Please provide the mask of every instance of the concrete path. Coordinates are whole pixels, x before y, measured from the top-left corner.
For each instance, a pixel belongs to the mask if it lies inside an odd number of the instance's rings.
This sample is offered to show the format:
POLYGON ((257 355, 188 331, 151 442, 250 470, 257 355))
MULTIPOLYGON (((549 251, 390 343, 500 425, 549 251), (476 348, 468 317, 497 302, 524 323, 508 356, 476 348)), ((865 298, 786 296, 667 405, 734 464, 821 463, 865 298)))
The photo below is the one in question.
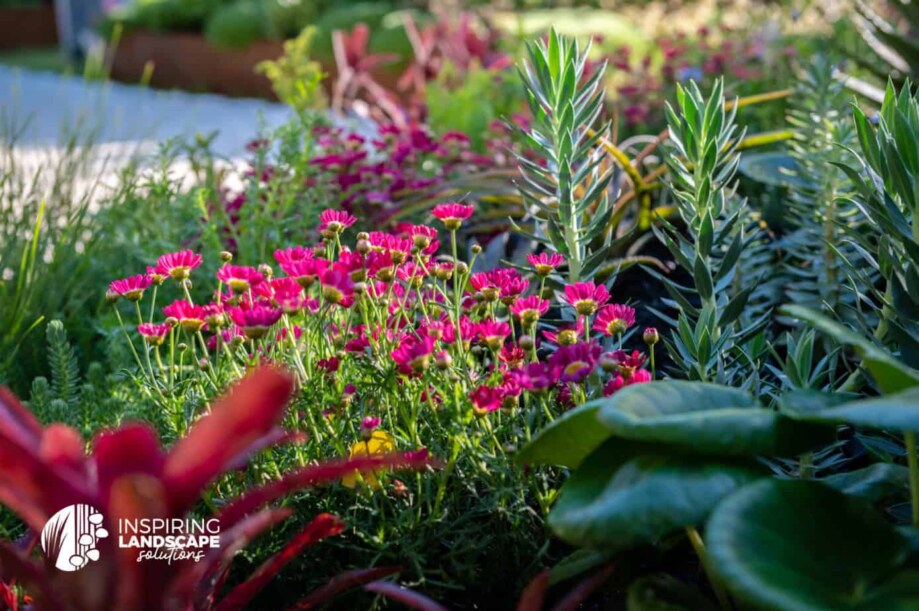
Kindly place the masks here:
POLYGON ((59 146, 67 135, 92 133, 92 140, 114 154, 118 151, 147 153, 156 149, 157 144, 171 138, 219 132, 213 144, 214 152, 232 159, 244 156, 246 143, 256 135, 261 125, 270 128, 280 126, 291 114, 285 106, 263 100, 234 99, 216 95, 154 90, 147 88, 116 83, 87 82, 78 77, 0 67, 0 115, 3 131, 0 136, 7 141, 10 125, 26 128, 17 139, 15 145, 27 149, 59 146))

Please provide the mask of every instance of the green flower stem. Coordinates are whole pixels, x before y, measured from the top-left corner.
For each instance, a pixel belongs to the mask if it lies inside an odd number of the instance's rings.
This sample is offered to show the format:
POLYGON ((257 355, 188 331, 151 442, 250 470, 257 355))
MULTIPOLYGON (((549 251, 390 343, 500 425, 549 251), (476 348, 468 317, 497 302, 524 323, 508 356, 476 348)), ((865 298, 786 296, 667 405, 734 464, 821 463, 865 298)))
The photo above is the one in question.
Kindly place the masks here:
POLYGON ((719 581, 715 579, 711 569, 711 563, 700 534, 695 527, 686 527, 686 533, 700 561, 708 579, 722 609, 728 611, 733 608, 728 595, 719 581))
POLYGON ((136 350, 130 335, 127 331, 120 313, 116 307, 113 307, 116 317, 128 343, 131 351, 139 368, 143 371, 145 371, 141 360, 136 350))
POLYGON ((917 454, 917 435, 913 432, 908 432, 904 434, 904 439, 906 446, 908 464, 910 472, 911 504, 912 506, 912 521, 914 526, 919 526, 919 454, 917 454))

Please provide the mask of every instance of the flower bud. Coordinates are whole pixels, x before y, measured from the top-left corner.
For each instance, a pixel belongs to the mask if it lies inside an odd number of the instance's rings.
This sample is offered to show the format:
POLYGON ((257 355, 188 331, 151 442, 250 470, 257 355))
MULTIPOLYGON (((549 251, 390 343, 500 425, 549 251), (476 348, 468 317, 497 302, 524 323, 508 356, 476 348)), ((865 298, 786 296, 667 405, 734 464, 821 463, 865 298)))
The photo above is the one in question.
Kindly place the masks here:
POLYGON ((185 351, 188 347, 186 343, 182 342, 180 342, 177 346, 178 351, 181 352, 185 351))
POLYGON ((356 237, 357 240, 360 241, 362 240, 367 241, 369 240, 369 234, 366 232, 359 232, 356 237))
POLYGON ((476 244, 471 245, 470 250, 473 255, 477 255, 481 253, 482 249, 481 245, 480 245, 476 243, 476 244))
POLYGON ((270 280, 273 276, 273 271, 272 267, 267 264, 262 264, 258 265, 258 270, 265 278, 270 280))
POLYGON ((120 299, 120 295, 118 292, 111 290, 107 290, 105 294, 105 299, 107 303, 111 304, 115 304, 120 299))
POLYGON ((652 327, 649 327, 644 330, 643 335, 643 340, 645 344, 649 346, 653 346, 659 342, 660 338, 657 329, 652 327))
POLYGON ((464 262, 460 262, 455 263, 457 271, 460 275, 465 275, 469 272, 468 265, 464 262))
POLYGON ((232 261, 233 257, 232 253, 228 251, 222 251, 219 256, 220 256, 220 260, 224 263, 228 263, 232 261))
POLYGON ((619 367, 619 362, 612 353, 605 353, 600 356, 600 365, 604 372, 611 373, 617 371, 619 367))
POLYGON ((449 369, 452 365, 452 358, 448 352, 444 351, 439 351, 435 356, 435 364, 438 369, 445 371, 449 369))
POLYGON ((199 369, 202 371, 206 371, 211 368, 211 364, 209 360, 205 358, 201 358, 198 362, 199 369))
POLYGON ((532 350, 535 346, 535 340, 533 336, 529 335, 522 335, 519 340, 519 346, 524 350, 528 351, 532 350))

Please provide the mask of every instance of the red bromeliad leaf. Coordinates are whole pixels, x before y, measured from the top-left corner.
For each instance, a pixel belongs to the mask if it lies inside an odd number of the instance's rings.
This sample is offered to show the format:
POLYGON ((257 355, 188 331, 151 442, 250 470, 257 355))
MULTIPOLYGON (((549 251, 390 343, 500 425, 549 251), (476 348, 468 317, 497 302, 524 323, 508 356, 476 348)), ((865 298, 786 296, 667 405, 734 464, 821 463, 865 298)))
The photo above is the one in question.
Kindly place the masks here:
POLYGON ((156 478, 161 476, 165 460, 158 438, 152 429, 143 425, 129 425, 115 431, 100 434, 94 441, 93 458, 96 464, 99 494, 102 513, 107 513, 113 483, 123 476, 130 474, 147 474, 156 478))
POLYGON ((292 515, 292 509, 265 509, 247 517, 229 529, 221 529, 220 538, 221 544, 219 548, 213 550, 200 562, 177 578, 171 586, 176 599, 185 600, 192 596, 195 601, 194 609, 211 609, 216 602, 216 593, 220 591, 234 556, 259 535, 292 515))
POLYGON ((445 607, 423 595, 403 587, 395 583, 386 581, 376 581, 364 586, 364 590, 376 593, 395 600, 416 611, 447 611, 445 607))
POLYGON ((277 369, 263 368, 259 373, 243 379, 213 406, 210 414, 200 419, 187 435, 177 443, 166 459, 163 472, 163 478, 171 497, 171 507, 174 513, 183 513, 195 502, 204 487, 233 464, 237 464, 259 447, 263 437, 273 432, 280 421, 285 407, 292 394, 294 386, 293 378, 277 369))
POLYGON ((344 572, 332 578, 327 584, 316 590, 286 611, 308 611, 328 602, 340 594, 357 586, 401 572, 401 567, 379 567, 370 569, 360 569, 344 572))
POLYGON ((231 525, 250 512, 293 491, 300 490, 321 484, 339 481, 342 477, 357 471, 373 471, 383 468, 395 468, 413 470, 421 469, 436 463, 426 455, 393 454, 381 456, 363 456, 352 459, 340 459, 306 467, 290 473, 279 479, 258 488, 251 489, 234 501, 228 504, 218 516, 222 525, 231 525))
POLYGON ((236 587, 217 606, 217 611, 230 611, 243 608, 253 599, 255 595, 289 563, 294 559, 306 548, 327 537, 340 534, 344 528, 344 524, 340 518, 328 513, 319 515, 302 531, 279 552, 264 562, 253 574, 249 579, 236 587))
POLYGON ((81 445, 77 448, 73 442, 76 432, 60 425, 43 429, 34 417, 7 389, 0 387, 0 502, 11 508, 32 528, 39 532, 51 515, 68 504, 88 501, 91 493, 86 481, 87 471, 81 445))
POLYGON ((550 570, 545 570, 540 573, 527 585, 518 602, 517 611, 541 611, 544 601, 550 574, 550 570))

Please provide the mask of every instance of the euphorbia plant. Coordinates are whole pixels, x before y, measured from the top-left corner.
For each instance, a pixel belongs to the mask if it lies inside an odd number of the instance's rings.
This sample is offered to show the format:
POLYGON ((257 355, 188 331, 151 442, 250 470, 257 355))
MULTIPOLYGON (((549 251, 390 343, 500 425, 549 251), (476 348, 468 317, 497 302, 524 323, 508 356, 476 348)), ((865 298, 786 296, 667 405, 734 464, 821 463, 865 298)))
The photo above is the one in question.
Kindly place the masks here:
MULTIPOLYGON (((292 510, 265 506, 289 493, 336 480, 354 472, 394 467, 423 468, 428 462, 426 455, 367 456, 311 465, 255 487, 236 498, 223 500, 216 510, 207 488, 221 474, 240 468, 258 451, 292 439, 278 424, 295 385, 291 376, 277 369, 261 368, 235 386, 169 450, 162 448, 154 431, 148 425, 132 424, 98 434, 87 457, 80 433, 61 424, 44 427, 7 391, 0 388, 0 499, 34 532, 39 532, 58 510, 77 504, 89 505, 103 515, 101 525, 111 534, 96 541, 97 557, 77 573, 62 571, 54 567, 54 559, 40 561, 29 554, 35 542, 31 535, 23 547, 0 541, 0 581, 20 583, 33 601, 32 608, 93 610, 114 609, 242 609, 279 571, 309 545, 343 530, 343 521, 330 513, 317 516, 276 555, 270 558, 247 580, 222 594, 233 556, 255 537, 289 517, 292 510), (207 552, 200 560, 139 560, 138 550, 115 546, 120 520, 157 519, 183 519, 195 512, 202 494, 220 528, 220 546, 207 552)), ((339 577, 338 583, 356 585, 391 572, 391 568, 339 577)), ((330 588, 308 601, 318 604, 342 588, 330 588)))

